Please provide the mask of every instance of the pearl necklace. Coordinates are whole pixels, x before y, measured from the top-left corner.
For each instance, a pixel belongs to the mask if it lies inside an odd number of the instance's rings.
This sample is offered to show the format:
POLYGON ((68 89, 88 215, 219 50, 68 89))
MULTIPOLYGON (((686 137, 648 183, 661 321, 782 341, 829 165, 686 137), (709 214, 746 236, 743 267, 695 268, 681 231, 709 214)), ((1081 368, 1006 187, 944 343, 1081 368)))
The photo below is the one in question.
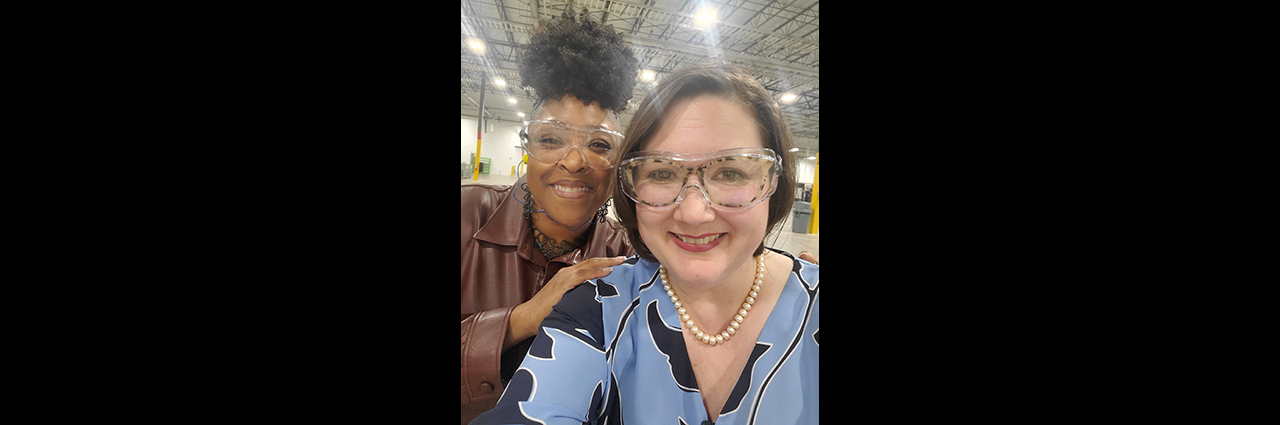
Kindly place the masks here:
POLYGON ((665 267, 660 265, 659 271, 663 284, 681 319, 694 337, 704 343, 712 346, 723 343, 732 337, 752 308, 763 280, 765 268, 763 254, 756 258, 757 267, 754 282, 740 309, 726 329, 718 334, 705 333, 696 326, 670 285, 665 267))

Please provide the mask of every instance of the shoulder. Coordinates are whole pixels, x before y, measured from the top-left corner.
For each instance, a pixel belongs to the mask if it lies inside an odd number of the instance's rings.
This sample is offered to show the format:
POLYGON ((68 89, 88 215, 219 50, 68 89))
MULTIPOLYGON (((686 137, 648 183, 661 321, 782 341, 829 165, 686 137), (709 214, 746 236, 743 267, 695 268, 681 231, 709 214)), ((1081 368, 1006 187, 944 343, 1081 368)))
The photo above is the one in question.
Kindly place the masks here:
POLYGON ((468 216, 475 215, 477 222, 485 218, 495 210, 501 199, 501 195, 499 190, 492 186, 486 185, 464 185, 460 187, 461 197, 460 202, 462 215, 465 223, 468 216))
POLYGON ((511 195, 512 185, 464 185, 460 187, 461 197, 461 206, 460 215, 463 230, 471 229, 473 232, 483 226, 511 195))
POLYGON ((820 278, 820 269, 819 265, 803 260, 788 252, 773 248, 769 249, 790 259, 792 263, 791 273, 795 279, 806 285, 811 290, 815 290, 819 286, 820 278))
POLYGON ((624 263, 614 267, 610 274, 603 277, 587 281, 566 293, 561 302, 556 308, 561 309, 570 314, 593 313, 597 318, 604 307, 611 307, 615 301, 621 301, 628 302, 635 297, 641 287, 649 280, 656 275, 656 265, 633 255, 627 259, 624 263))
POLYGON ((650 285, 657 278, 658 264, 642 259, 637 255, 631 255, 622 264, 615 266, 610 274, 594 281, 602 302, 616 301, 629 303, 632 299, 638 296, 639 292, 650 285))
POLYGON ((612 329, 619 314, 631 308, 640 291, 650 286, 657 275, 657 265, 646 261, 636 256, 631 256, 622 265, 614 266, 611 273, 604 277, 587 281, 566 293, 543 323, 544 327, 556 328, 566 333, 587 334, 593 347, 602 350, 612 336, 612 332, 606 330, 606 317, 611 318, 608 326, 612 329))
POLYGON ((604 350, 603 313, 602 304, 598 301, 597 288, 593 281, 587 281, 565 293, 562 297, 560 302, 554 306, 551 313, 542 323, 542 328, 552 328, 557 329, 564 333, 575 337, 598 350, 604 350))
POLYGON ((486 185, 479 184, 475 185, 462 185, 460 189, 461 195, 461 204, 464 209, 469 207, 473 208, 488 205, 494 205, 511 191, 512 186, 508 185, 486 185))
POLYGON ((587 281, 566 293, 553 309, 581 323, 598 322, 604 312, 625 308, 638 296, 639 292, 650 285, 657 275, 657 265, 633 255, 621 264, 614 267, 610 274, 600 278, 587 281))

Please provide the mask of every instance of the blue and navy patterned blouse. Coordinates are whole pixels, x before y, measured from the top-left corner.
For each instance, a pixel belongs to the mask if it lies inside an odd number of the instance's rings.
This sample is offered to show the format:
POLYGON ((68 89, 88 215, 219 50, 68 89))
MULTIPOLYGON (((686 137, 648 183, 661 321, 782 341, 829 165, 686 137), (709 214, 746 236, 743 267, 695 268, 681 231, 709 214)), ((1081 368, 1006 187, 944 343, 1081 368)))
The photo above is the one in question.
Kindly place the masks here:
MULTIPOLYGON (((681 322, 657 275, 658 264, 633 256, 605 277, 584 283, 566 294, 541 325, 535 341, 494 409, 477 418, 472 424, 688 424, 706 424, 708 420, 682 334, 681 322)), ((819 267, 782 251, 773 250, 793 259, 793 268, 778 301, 769 316, 750 357, 715 424, 815 424, 819 422, 819 267)))

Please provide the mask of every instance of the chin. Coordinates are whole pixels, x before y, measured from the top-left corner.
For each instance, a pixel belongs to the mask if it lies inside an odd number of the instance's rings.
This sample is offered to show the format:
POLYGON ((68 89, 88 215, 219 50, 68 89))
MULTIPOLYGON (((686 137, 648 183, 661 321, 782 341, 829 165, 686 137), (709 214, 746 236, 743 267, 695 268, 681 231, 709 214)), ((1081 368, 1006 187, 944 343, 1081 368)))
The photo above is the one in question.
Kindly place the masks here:
POLYGON ((583 221, 588 219, 588 217, 582 213, 581 209, 571 208, 551 208, 541 207, 546 210, 546 212, 538 215, 548 216, 554 219, 554 221, 570 227, 575 226, 583 221))
POLYGON ((669 260, 661 263, 673 274, 684 283, 697 287, 701 287, 716 283, 725 272, 727 262, 719 256, 697 256, 678 254, 674 255, 662 255, 669 260))

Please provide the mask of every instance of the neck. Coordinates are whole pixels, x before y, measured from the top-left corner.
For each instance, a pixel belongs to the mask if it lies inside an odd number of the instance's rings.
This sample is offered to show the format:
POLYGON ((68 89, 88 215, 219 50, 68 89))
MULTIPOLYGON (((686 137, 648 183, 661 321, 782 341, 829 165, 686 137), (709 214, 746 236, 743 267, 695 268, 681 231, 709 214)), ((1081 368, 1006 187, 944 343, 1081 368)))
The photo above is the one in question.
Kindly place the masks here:
POLYGON ((573 226, 582 226, 578 230, 572 231, 568 228, 551 220, 543 213, 532 215, 533 226, 541 233, 559 242, 568 242, 572 243, 594 226, 590 225, 581 225, 582 223, 574 223, 573 226))
POLYGON ((531 212, 541 210, 535 204, 525 180, 528 177, 522 177, 519 186, 522 190, 524 201, 525 217, 531 220, 534 235, 538 238, 539 249, 543 249, 544 255, 550 255, 544 247, 548 248, 552 251, 563 251, 550 247, 557 247, 563 244, 578 245, 578 239, 592 229, 592 225, 585 223, 575 223, 568 227, 549 218, 545 212, 531 212))
MULTIPOLYGON (((754 282, 756 271, 756 256, 748 258, 723 280, 706 285, 693 286, 688 284, 673 271, 668 269, 669 278, 679 297, 687 305, 699 306, 730 312, 736 311, 742 303, 745 296, 754 282)), ((724 317, 732 317, 731 313, 724 317)))

